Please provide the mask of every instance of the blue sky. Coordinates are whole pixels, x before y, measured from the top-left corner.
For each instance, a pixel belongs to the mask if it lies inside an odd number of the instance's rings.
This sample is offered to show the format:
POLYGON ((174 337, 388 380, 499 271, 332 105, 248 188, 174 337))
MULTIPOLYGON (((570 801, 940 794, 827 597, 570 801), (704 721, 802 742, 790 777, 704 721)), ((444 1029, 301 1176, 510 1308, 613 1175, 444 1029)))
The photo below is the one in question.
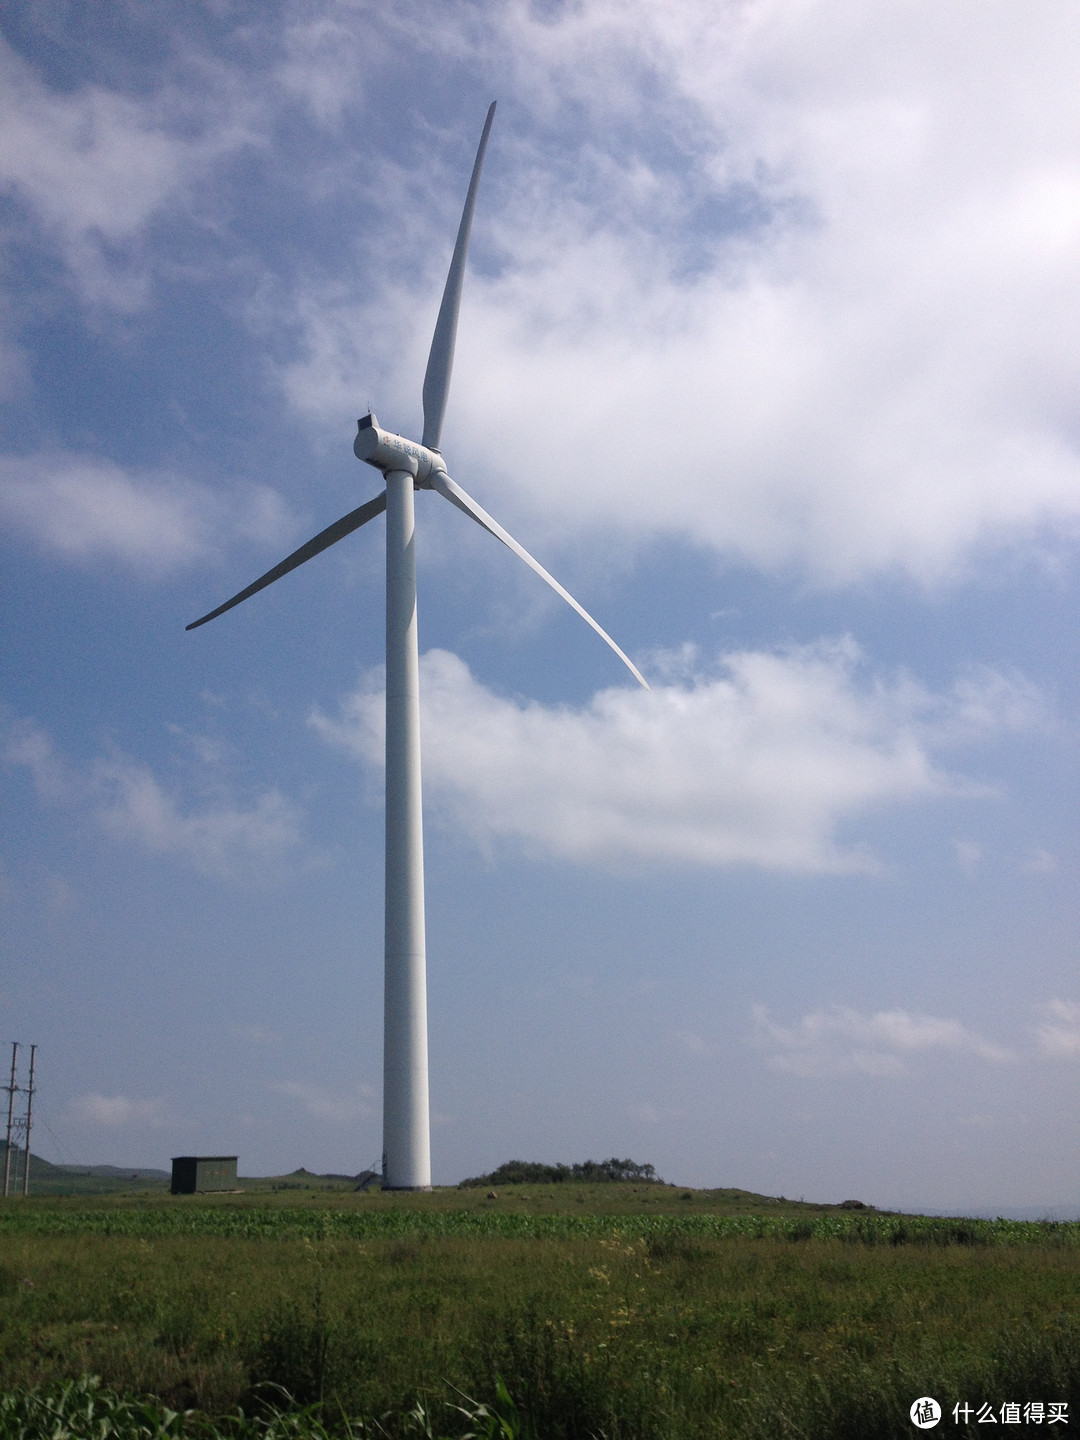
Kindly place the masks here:
POLYGON ((1077 1207, 1080 982, 1077 978, 1077 560, 1080 535, 1080 120, 1074 8, 1003 0, 481 3, 98 3, 9 6, 0 22, 0 509, 4 530, 2 1011, 6 1037, 39 1044, 38 1149, 58 1160, 164 1164, 173 1153, 239 1153, 242 1173, 362 1168, 380 1152, 382 528, 378 521, 203 630, 183 628, 379 488, 350 449, 359 414, 417 436, 423 367, 485 106, 499 102, 478 205, 443 447, 450 473, 570 588, 651 678, 651 694, 527 568, 433 493, 418 495, 434 1178, 446 1184, 515 1157, 568 1161, 629 1154, 678 1183, 935 1208, 1077 1207))

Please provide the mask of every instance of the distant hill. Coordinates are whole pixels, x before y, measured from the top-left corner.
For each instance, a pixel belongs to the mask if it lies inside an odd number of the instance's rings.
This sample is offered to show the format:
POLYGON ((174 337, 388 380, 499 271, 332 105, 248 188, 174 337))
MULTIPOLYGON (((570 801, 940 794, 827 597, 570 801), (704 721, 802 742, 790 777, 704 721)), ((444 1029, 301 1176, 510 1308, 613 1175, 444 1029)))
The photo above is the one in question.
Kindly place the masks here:
POLYGON ((71 1175, 120 1179, 144 1179, 156 1181, 171 1181, 171 1172, 155 1168, 135 1167, 131 1168, 106 1165, 87 1166, 71 1165, 53 1165, 39 1160, 35 1162, 54 1172, 71 1175))
MULTIPOLYGON (((134 1166, 129 1168, 106 1165, 92 1165, 54 1164, 31 1152, 30 1159, 30 1194, 89 1194, 114 1193, 137 1189, 162 1189, 170 1184, 171 1172, 160 1169, 134 1166)), ((24 1155, 12 1146, 12 1189, 21 1194, 24 1155)), ((4 1160, 7 1142, 0 1138, 0 1167, 4 1160)))
MULTIPOLYGON (((30 1163, 30 1194, 43 1195, 117 1194, 134 1191, 163 1191, 171 1186, 171 1171, 154 1167, 134 1166, 54 1164, 31 1152, 30 1163)), ((239 1177, 243 1189, 255 1192, 273 1192, 283 1190, 346 1191, 379 1186, 381 1178, 369 1170, 353 1175, 332 1173, 316 1174, 301 1167, 286 1175, 259 1178, 239 1177)), ((21 1195, 23 1154, 13 1146, 11 1192, 21 1195)), ((4 1163, 5 1141, 0 1137, 0 1174, 4 1163)))
POLYGON ((310 1172, 303 1166, 294 1171, 278 1176, 240 1179, 244 1189, 251 1191, 280 1191, 297 1190, 320 1191, 351 1191, 381 1188, 381 1177, 377 1172, 366 1170, 353 1175, 332 1172, 322 1173, 310 1172))

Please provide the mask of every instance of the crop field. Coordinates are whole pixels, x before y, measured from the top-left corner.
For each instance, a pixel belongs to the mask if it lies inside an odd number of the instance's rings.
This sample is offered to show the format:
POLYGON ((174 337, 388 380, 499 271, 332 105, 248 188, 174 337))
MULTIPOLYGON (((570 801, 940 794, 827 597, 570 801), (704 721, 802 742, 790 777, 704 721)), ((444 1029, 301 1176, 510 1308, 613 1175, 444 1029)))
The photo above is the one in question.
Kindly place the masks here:
POLYGON ((304 1190, 217 1197, 42 1197, 0 1206, 0 1437, 190 1435, 502 1436, 504 1440, 695 1440, 700 1437, 866 1440, 919 1434, 907 1416, 916 1397, 935 1396, 946 1412, 936 1434, 984 1436, 986 1405, 1004 1430, 1069 1434, 1048 1424, 1052 1404, 1080 1425, 1080 1225, 918 1218, 774 1201, 740 1192, 609 1185, 506 1187, 493 1200, 476 1190, 393 1195, 304 1190))

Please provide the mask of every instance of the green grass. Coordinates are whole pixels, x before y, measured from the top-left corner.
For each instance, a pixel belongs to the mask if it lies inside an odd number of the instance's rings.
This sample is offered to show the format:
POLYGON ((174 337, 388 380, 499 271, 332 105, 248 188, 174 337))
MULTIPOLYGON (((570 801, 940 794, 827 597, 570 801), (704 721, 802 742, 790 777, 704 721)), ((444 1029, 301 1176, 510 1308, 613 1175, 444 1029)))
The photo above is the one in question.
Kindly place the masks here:
POLYGON ((288 1422, 356 1434, 427 1435, 503 1434, 547 1440, 694 1440, 698 1437, 864 1440, 914 1434, 906 1412, 916 1395, 933 1394, 950 1410, 954 1401, 1064 1400, 1080 1406, 1080 1226, 903 1217, 777 1202, 727 1193, 606 1185, 586 1188, 581 1204, 569 1186, 529 1187, 488 1200, 476 1191, 424 1195, 348 1194, 17 1201, 0 1207, 0 1388, 12 1397, 98 1374, 107 1392, 222 1417, 216 1433, 273 1421, 267 1402, 290 1400, 288 1422))
POLYGON ((152 1239, 178 1235, 193 1238, 369 1240, 399 1236, 544 1240, 600 1238, 616 1234, 633 1239, 675 1236, 711 1239, 837 1240, 840 1244, 869 1246, 936 1245, 1031 1245, 1076 1248, 1080 1245, 1080 1223, 969 1219, 849 1212, 823 1207, 805 1207, 805 1212, 743 1215, 687 1207, 650 1214, 613 1204, 606 1212, 586 1204, 548 1213, 503 1202, 467 1208, 425 1203, 434 1197, 379 1197, 350 1204, 310 1204, 310 1197, 285 1195, 279 1204, 229 1202, 226 1197, 175 1197, 156 1205, 149 1196, 125 1205, 84 1207, 53 1205, 0 1209, 0 1235, 96 1235, 152 1239))
MULTIPOLYGON (((99 1377, 85 1376, 58 1386, 9 1389, 0 1394, 0 1440, 146 1440, 335 1440, 339 1436, 354 1440, 386 1435, 385 1427, 377 1420, 367 1422, 340 1414, 329 1428, 323 1418, 323 1407, 276 1403, 269 1397, 249 1414, 240 1409, 214 1420, 194 1410, 177 1411, 156 1402, 117 1395, 102 1386, 99 1377)), ((528 1440, 516 1407, 504 1385, 499 1385, 492 1406, 461 1396, 435 1407, 419 1402, 395 1420, 402 1435, 434 1440, 445 1427, 438 1422, 446 1415, 460 1440, 528 1440)))

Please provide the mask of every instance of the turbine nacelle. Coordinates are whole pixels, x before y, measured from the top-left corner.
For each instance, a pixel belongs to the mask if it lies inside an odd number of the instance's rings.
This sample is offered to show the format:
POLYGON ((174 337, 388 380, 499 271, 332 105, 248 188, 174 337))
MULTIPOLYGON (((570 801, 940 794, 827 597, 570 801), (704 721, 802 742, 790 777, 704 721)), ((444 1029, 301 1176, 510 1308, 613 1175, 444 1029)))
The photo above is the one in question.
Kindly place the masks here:
POLYGON ((380 427, 373 412, 358 420, 358 431, 353 447, 356 457, 385 474, 393 469, 411 472, 418 487, 431 488, 431 476, 436 473, 445 473, 445 463, 438 452, 380 427))

